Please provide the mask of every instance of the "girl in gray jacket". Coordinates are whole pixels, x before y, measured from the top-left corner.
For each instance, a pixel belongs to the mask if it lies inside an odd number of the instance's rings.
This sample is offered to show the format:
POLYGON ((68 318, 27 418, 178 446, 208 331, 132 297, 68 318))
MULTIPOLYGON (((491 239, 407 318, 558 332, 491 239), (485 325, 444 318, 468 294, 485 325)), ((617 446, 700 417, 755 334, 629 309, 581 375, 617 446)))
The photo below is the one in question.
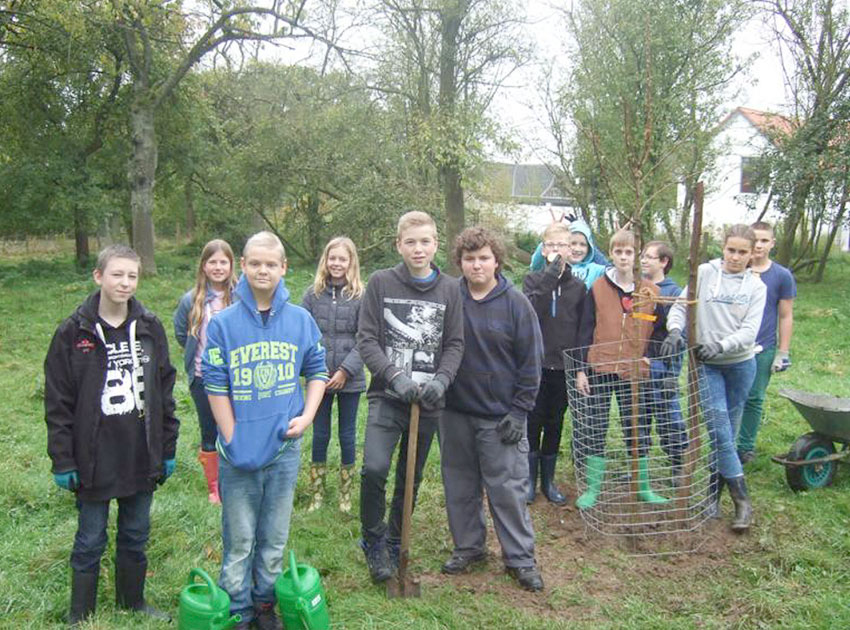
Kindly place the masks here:
POLYGON ((304 294, 302 305, 314 318, 323 334, 322 343, 325 347, 328 372, 331 376, 327 384, 326 392, 313 424, 312 464, 310 469, 309 490, 312 497, 307 511, 313 511, 322 506, 327 472, 327 455, 330 433, 333 398, 337 399, 339 420, 338 431, 341 453, 339 509, 348 514, 351 510, 351 489, 355 460, 356 421, 360 395, 366 388, 363 362, 356 347, 355 337, 357 332, 361 298, 364 288, 360 275, 358 256, 354 243, 348 237, 337 237, 328 242, 319 261, 314 284, 304 294))

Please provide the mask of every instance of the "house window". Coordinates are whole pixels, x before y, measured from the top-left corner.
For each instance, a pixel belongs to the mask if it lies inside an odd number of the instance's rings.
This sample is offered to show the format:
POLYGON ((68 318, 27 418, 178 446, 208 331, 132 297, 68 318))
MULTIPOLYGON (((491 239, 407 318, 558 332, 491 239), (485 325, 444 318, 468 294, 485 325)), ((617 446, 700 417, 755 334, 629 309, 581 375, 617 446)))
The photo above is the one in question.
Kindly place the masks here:
POLYGON ((760 177, 759 166, 760 161, 758 157, 741 157, 741 175, 740 192, 756 194, 760 193, 759 181, 760 177))

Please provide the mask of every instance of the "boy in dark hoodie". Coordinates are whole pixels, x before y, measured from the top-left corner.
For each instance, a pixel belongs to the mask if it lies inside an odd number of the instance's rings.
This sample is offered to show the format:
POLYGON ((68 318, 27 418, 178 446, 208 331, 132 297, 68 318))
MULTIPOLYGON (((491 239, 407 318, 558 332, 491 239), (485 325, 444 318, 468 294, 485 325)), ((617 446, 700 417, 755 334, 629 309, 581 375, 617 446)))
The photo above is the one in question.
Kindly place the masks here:
POLYGON ((361 544, 373 581, 380 582, 391 578, 398 560, 411 402, 420 402, 421 410, 414 481, 414 498, 418 490, 423 468, 444 402, 445 391, 454 379, 463 355, 463 326, 462 303, 457 281, 440 273, 432 263, 437 247, 436 225, 428 213, 412 211, 399 218, 396 243, 402 262, 393 268, 379 270, 371 276, 362 300, 357 338, 358 352, 373 376, 367 393, 368 411, 361 481, 360 510, 362 534, 361 544), (396 465, 395 484, 388 525, 384 520, 386 509, 385 487, 393 453, 400 439, 401 443, 396 465))
POLYGON ((566 498, 555 485, 554 478, 564 419, 568 402, 563 351, 577 346, 579 328, 586 292, 584 284, 572 274, 567 260, 571 231, 562 223, 554 223, 543 232, 543 252, 549 261, 544 271, 530 273, 524 278, 523 292, 529 299, 537 315, 542 334, 544 352, 541 381, 534 408, 528 416, 529 464, 530 485, 527 500, 530 504, 535 498, 538 472, 541 479, 541 490, 548 500, 559 505, 566 503, 566 498))
MULTIPOLYGON (((678 377, 681 367, 681 355, 663 356, 660 349, 664 340, 667 336, 666 319, 672 303, 659 303, 656 312, 657 318, 654 323, 647 356, 650 361, 650 379, 642 392, 642 397, 648 430, 652 417, 656 422, 656 430, 659 435, 662 449, 669 458, 672 468, 672 480, 674 484, 679 484, 683 453, 687 443, 686 431, 678 397, 678 377)), ((667 243, 662 241, 652 241, 646 244, 640 259, 641 271, 644 278, 656 284, 661 297, 676 298, 681 294, 681 288, 667 276, 673 265, 673 250, 667 243)))
POLYGON ((485 490, 506 571, 525 589, 537 592, 544 587, 534 556, 534 535, 526 499, 528 441, 525 436, 527 415, 533 407, 539 383, 543 346, 536 315, 528 300, 499 271, 505 252, 502 242, 486 228, 470 227, 457 237, 454 257, 463 274, 460 285, 463 298, 465 351, 459 372, 446 397, 446 408, 439 422, 442 473, 449 525, 454 543, 453 555, 442 567, 444 573, 457 574, 486 559, 486 531, 483 504, 485 490))
POLYGON ((223 555, 219 585, 231 596, 230 612, 243 618, 238 628, 248 628, 250 623, 263 630, 281 628, 275 612, 274 582, 282 571, 283 552, 287 539, 299 466, 303 431, 311 424, 321 402, 328 377, 319 328, 306 310, 289 302, 289 294, 283 279, 287 267, 284 248, 275 234, 262 231, 247 240, 240 263, 243 274, 235 290, 239 300, 210 319, 202 365, 203 380, 218 430, 219 485, 222 508, 223 555), (301 377, 306 381, 306 396, 302 394, 301 377))
POLYGON ((154 489, 174 472, 178 425, 172 393, 176 372, 170 362, 167 339, 161 322, 133 297, 139 280, 140 258, 130 247, 115 244, 101 251, 92 277, 99 288, 56 330, 45 360, 45 406, 49 453, 56 485, 75 493, 79 520, 70 562, 73 572, 69 622, 76 626, 95 612, 100 560, 108 542, 106 533, 110 499, 117 499, 119 516, 116 540, 115 577, 116 601, 119 607, 134 609, 164 620, 169 616, 145 604, 144 589, 147 566, 145 550, 150 530, 150 509, 154 489))
POLYGON ((636 361, 640 380, 647 380, 649 367, 640 359, 646 358, 654 321, 657 321, 656 304, 651 298, 658 294, 658 288, 647 279, 634 279, 635 235, 627 230, 620 230, 611 237, 609 251, 613 264, 593 283, 583 312, 579 345, 587 352, 576 374, 576 388, 582 398, 578 406, 587 430, 586 434, 577 433, 576 442, 577 467, 584 475, 587 490, 575 501, 580 510, 589 509, 595 504, 603 482, 606 465, 605 451, 611 399, 615 394, 628 446, 637 448, 639 460, 639 499, 651 503, 665 503, 667 499, 654 493, 650 486, 648 463, 649 435, 644 418, 639 417, 636 444, 632 444, 632 383, 636 361))

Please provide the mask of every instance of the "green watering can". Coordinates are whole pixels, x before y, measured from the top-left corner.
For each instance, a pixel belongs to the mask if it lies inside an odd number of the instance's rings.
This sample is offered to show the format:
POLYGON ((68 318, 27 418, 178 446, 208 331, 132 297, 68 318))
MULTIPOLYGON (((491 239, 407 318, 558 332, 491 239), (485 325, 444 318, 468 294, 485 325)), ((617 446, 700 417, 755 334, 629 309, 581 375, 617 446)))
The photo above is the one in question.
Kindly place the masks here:
POLYGON ((275 591, 280 614, 287 630, 328 630, 330 626, 325 594, 318 571, 311 566, 304 564, 296 564, 294 551, 290 549, 289 560, 289 567, 278 578, 275 585, 275 591))
POLYGON ((199 568, 192 568, 189 573, 187 584, 181 592, 179 599, 178 630, 228 630, 241 621, 241 615, 229 616, 230 601, 229 594, 218 587, 204 570, 199 568), (195 582, 196 577, 203 579, 202 583, 195 582))

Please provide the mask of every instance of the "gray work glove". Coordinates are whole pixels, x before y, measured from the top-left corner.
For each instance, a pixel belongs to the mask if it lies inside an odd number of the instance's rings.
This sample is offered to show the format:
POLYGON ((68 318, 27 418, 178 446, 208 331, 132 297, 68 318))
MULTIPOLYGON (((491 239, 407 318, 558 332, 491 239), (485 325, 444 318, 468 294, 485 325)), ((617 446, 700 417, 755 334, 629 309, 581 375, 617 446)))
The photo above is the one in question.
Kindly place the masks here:
POLYGON ((403 372, 399 372, 391 381, 388 388, 401 399, 405 403, 410 404, 419 399, 420 395, 419 385, 415 382, 403 372))
POLYGON ((525 414, 519 414, 515 411, 508 414, 501 420, 497 423, 496 430, 502 443, 509 445, 518 443, 525 435, 526 419, 525 414))
POLYGON ((677 329, 674 329, 669 332, 667 336, 663 341, 660 348, 660 357, 669 363, 671 358, 678 355, 685 349, 686 343, 682 337, 681 330, 677 329))
POLYGON ((697 345, 696 354, 698 359, 703 362, 708 361, 722 354, 723 350, 720 342, 709 342, 709 343, 697 345))
POLYGON ((771 366, 771 372, 773 373, 782 372, 788 369, 792 365, 789 353, 786 351, 777 350, 771 366))
POLYGON ((422 386, 419 398, 422 403, 425 407, 433 409, 438 407, 446 392, 448 385, 448 380, 446 376, 442 374, 438 374, 433 378, 422 386))
POLYGON ((558 253, 551 262, 548 262, 544 270, 544 274, 552 276, 556 278, 560 278, 563 272, 563 268, 562 257, 558 253))

